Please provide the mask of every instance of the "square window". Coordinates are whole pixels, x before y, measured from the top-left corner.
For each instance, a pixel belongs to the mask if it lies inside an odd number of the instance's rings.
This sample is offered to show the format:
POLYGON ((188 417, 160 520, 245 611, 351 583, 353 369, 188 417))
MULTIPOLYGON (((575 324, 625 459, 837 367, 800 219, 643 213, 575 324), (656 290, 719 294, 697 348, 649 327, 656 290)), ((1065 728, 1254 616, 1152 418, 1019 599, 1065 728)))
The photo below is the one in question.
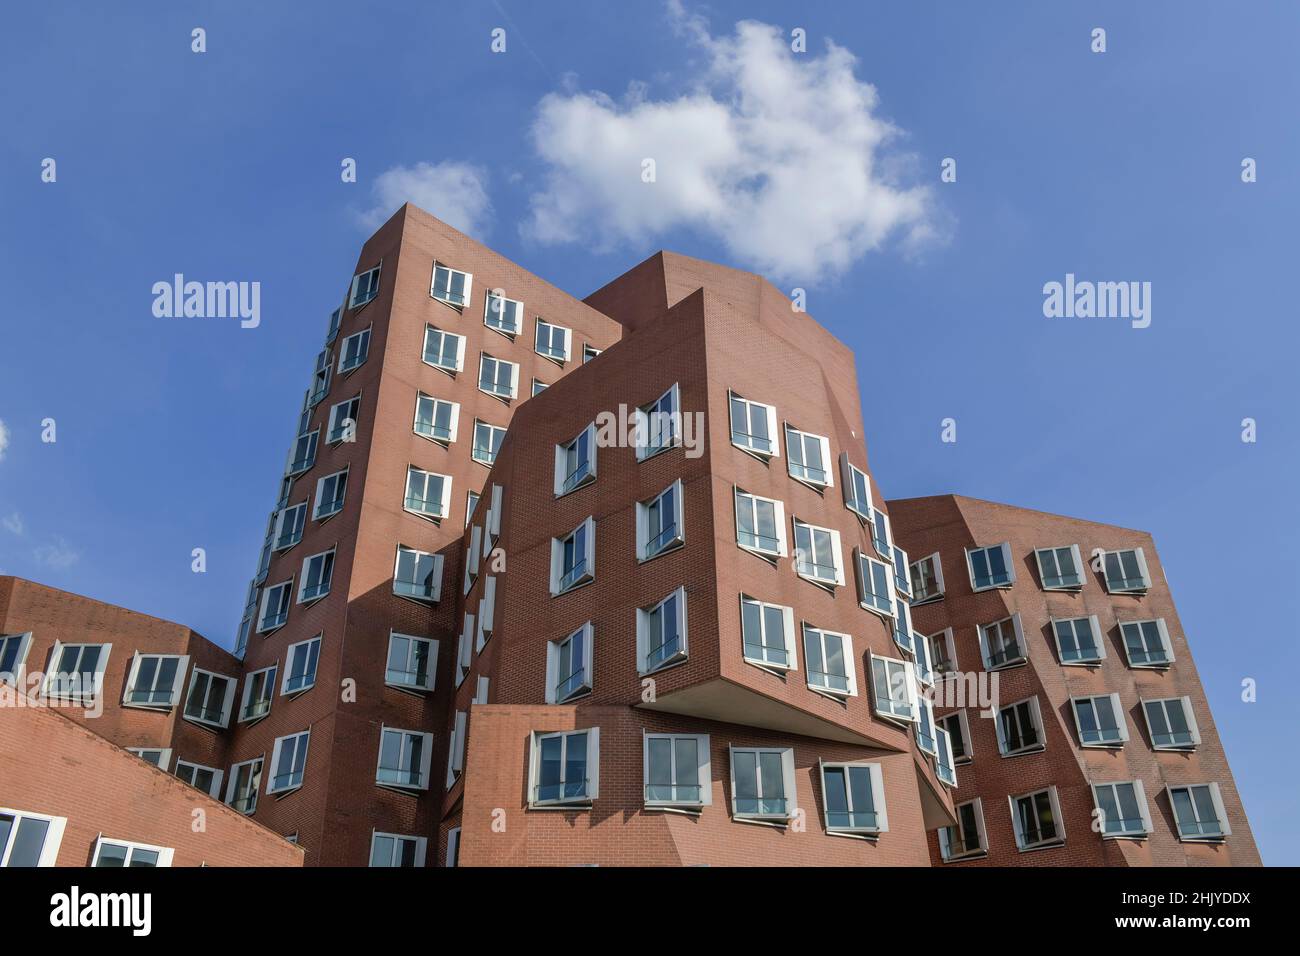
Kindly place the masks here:
POLYGON ((342 511, 345 501, 348 476, 348 469, 337 472, 323 477, 317 480, 313 518, 321 521, 342 511))
POLYGON ((1102 838, 1143 838, 1152 832, 1152 828, 1143 785, 1140 780, 1122 782, 1093 784, 1092 791, 1102 827, 1102 838))
POLYGON ((999 545, 965 549, 971 578, 972 590, 977 591, 1010 587, 1015 581, 1015 572, 1009 543, 1005 542, 999 545))
POLYGON ((285 672, 281 695, 294 696, 309 690, 315 683, 322 637, 318 634, 316 637, 290 645, 287 650, 285 672))
POLYGON ((1097 617, 1093 616, 1061 620, 1053 618, 1052 625, 1060 660, 1063 665, 1078 664, 1097 664, 1106 657, 1100 626, 1097 617))
POLYGON ((179 779, 215 799, 221 800, 221 785, 224 775, 222 770, 201 765, 177 759, 174 773, 179 779))
POLYGON ((459 404, 434 397, 421 392, 417 396, 417 404, 413 429, 415 433, 444 445, 449 445, 456 440, 458 426, 459 404))
POLYGON ((595 532, 594 519, 589 517, 565 537, 552 539, 551 583, 550 588, 552 595, 562 594, 594 579, 594 552, 595 532))
POLYGON ((372 836, 372 840, 369 867, 424 867, 427 842, 424 837, 383 833, 375 831, 372 836))
POLYGON ((183 713, 186 719, 210 726, 225 728, 229 723, 236 686, 236 679, 194 667, 183 713))
POLYGON ((812 525, 795 518, 793 524, 797 574, 806 580, 828 587, 843 586, 845 582, 839 531, 812 525))
POLYGON ((870 480, 866 472, 850 463, 847 452, 843 452, 840 457, 841 475, 846 507, 865 522, 872 522, 874 510, 870 486, 870 480))
POLYGON ((1004 757, 1043 750, 1045 745, 1041 713, 1037 697, 1032 697, 999 709, 996 722, 997 737, 1000 754, 1004 757))
POLYGON ((1062 820, 1055 786, 1022 795, 1009 797, 1014 832, 1018 849, 1022 851, 1061 844, 1065 838, 1062 820))
POLYGON ((511 337, 518 335, 522 328, 523 312, 523 303, 506 297, 493 291, 489 291, 486 296, 484 321, 486 326, 511 337))
POLYGON ((440 555, 411 548, 398 544, 393 589, 394 593, 417 601, 435 603, 439 600, 444 559, 440 555))
POLYGON ((92 868, 154 868, 171 867, 174 851, 170 848, 159 847, 119 840, 110 839, 100 835, 96 841, 91 864, 92 868))
POLYGON ((452 479, 448 476, 425 471, 409 465, 404 502, 404 510, 425 517, 440 521, 449 514, 452 479))
POLYGON ((1219 842, 1232 833, 1217 783, 1168 787, 1169 801, 1173 809, 1180 840, 1196 842, 1219 842))
POLYGON ((507 400, 516 398, 519 366, 514 363, 494 357, 486 353, 481 353, 478 387, 483 392, 507 400))
POLYGON ((327 443, 334 444, 355 441, 356 426, 360 405, 360 394, 343 402, 337 403, 331 407, 327 432, 327 443))
POLYGON ((938 676, 957 673, 959 669, 952 629, 948 628, 927 638, 932 672, 938 676))
POLYGON ((860 606, 891 621, 895 613, 893 574, 892 566, 869 556, 859 551, 855 551, 860 606))
POLYGON ((556 497, 562 496, 594 480, 597 472, 597 454, 596 431, 594 423, 589 425, 572 440, 555 446, 555 461, 554 476, 556 497))
POLYGON ((593 635, 592 625, 589 621, 561 640, 548 642, 547 649, 546 703, 564 703, 591 693, 593 674, 592 669, 593 635))
POLYGON ((644 798, 646 807, 673 808, 696 808, 712 805, 710 738, 706 735, 667 734, 643 732, 644 776, 644 798))
POLYGON ((1172 646, 1164 620, 1162 619, 1129 622, 1121 622, 1120 626, 1127 656, 1130 666, 1136 668, 1166 668, 1175 661, 1172 646))
POLYGON ((436 640, 403 634, 393 631, 390 636, 385 674, 385 684, 405 690, 432 691, 435 684, 438 644, 436 640))
POLYGON ((684 544, 682 482, 678 479, 653 498, 637 504, 637 556, 639 561, 646 561, 684 544))
POLYGON ((59 849, 66 825, 66 818, 0 808, 0 868, 18 868, 51 867, 55 865, 59 849))
POLYGON ((947 735, 954 762, 959 763, 970 762, 973 756, 970 743, 970 733, 968 719, 965 710, 959 710, 935 719, 936 723, 947 735))
POLYGON ((793 612, 791 608, 764 602, 742 594, 740 598, 743 648, 743 660, 764 668, 781 671, 796 669, 797 663, 794 641, 794 627, 793 612))
POLYGON ((893 561, 892 537, 888 516, 877 507, 873 512, 871 528, 873 541, 873 546, 879 555, 886 561, 893 561))
POLYGON ((790 476, 803 483, 819 488, 829 487, 833 486, 832 460, 828 438, 799 430, 787 423, 785 428, 788 468, 790 476))
POLYGON ((312 381, 306 402, 307 406, 313 408, 327 396, 332 379, 333 361, 331 350, 327 347, 318 354, 315 364, 312 381))
POLYGON ((310 469, 315 463, 319 433, 319 428, 311 431, 299 434, 290 453, 287 468, 287 474, 291 476, 300 474, 310 469))
POLYGON ((325 344, 330 346, 335 340, 341 326, 343 305, 333 310, 329 318, 325 344))
POLYGON ((461 309, 468 306, 472 292, 472 274, 457 270, 435 262, 430 294, 432 298, 461 309))
POLYGON ((1072 710, 1081 746, 1088 747, 1121 747, 1129 738, 1126 721, 1119 695, 1113 693, 1105 695, 1071 698, 1072 710))
POLYGON ((888 831, 888 826, 881 764, 869 763, 820 763, 820 770, 826 829, 831 833, 877 834, 888 831))
POLYGON ((536 326, 535 351, 540 355, 562 364, 570 360, 570 344, 571 334, 569 329, 537 319, 536 326))
POLYGON ((649 607, 637 609, 638 672, 642 674, 651 673, 686 659, 688 651, 687 631, 686 594, 684 587, 679 587, 664 599, 649 607))
POLYGON ((495 461, 506 432, 506 428, 494 425, 476 419, 471 456, 474 460, 486 465, 491 466, 495 461))
POLYGON ((780 456, 777 441, 777 421, 775 407, 748 400, 734 393, 729 393, 731 440, 733 445, 764 460, 780 456))
POLYGON ((371 301, 378 293, 382 264, 354 276, 351 288, 348 307, 352 309, 357 309, 371 301))
POLYGON ((422 360, 425 363, 448 373, 456 373, 462 371, 464 366, 465 337, 430 326, 426 326, 422 360))
POLYGON ((45 695, 49 697, 86 702, 98 697, 102 689, 103 677, 113 644, 65 644, 56 640, 51 651, 49 666, 44 689, 45 695))
POLYGON ((273 665, 250 673, 245 677, 243 694, 237 722, 252 722, 262 719, 270 713, 272 701, 277 684, 278 665, 273 665))
POLYGON ((258 633, 268 633, 284 625, 287 621, 292 600, 293 579, 268 587, 263 591, 261 608, 257 629, 258 633))
POLYGON ((341 344, 338 368, 339 374, 346 374, 361 366, 367 359, 371 332, 369 327, 345 338, 341 344))
POLYGON ((675 383, 655 401, 636 410, 636 456, 638 461, 643 461, 680 443, 682 431, 679 385, 675 383))
POLYGON ((259 756, 253 759, 232 765, 228 782, 225 802, 239 812, 250 815, 255 812, 262 779, 263 757, 259 756))
POLYGON ((730 752, 732 791, 732 813, 734 818, 779 821, 787 821, 794 815, 796 793, 793 748, 753 748, 732 746, 730 752))
POLYGON ((893 595, 894 611, 892 622, 893 641, 902 649, 907 652, 915 655, 910 609, 908 602, 898 595, 893 595))
POLYGON ((1023 636, 1019 614, 1015 613, 1011 617, 989 624, 979 626, 978 633, 984 668, 987 672, 1026 663, 1027 659, 1026 645, 1023 636))
POLYGON ((335 552, 332 548, 331 550, 306 557, 302 565, 301 582, 297 603, 311 603, 328 595, 331 586, 335 552))
POLYGON ((267 795, 287 792, 300 788, 303 783, 310 731, 304 731, 299 733, 282 737, 276 739, 271 758, 272 774, 267 784, 267 795))
POLYGON ((285 508, 277 512, 274 519, 273 538, 273 551, 282 551, 293 547, 301 540, 305 526, 307 516, 308 502, 304 501, 296 505, 285 508))
POLYGON ((1044 590, 1081 590, 1084 582, 1084 566, 1078 544, 1069 546, 1039 549, 1035 551, 1041 583, 1044 590))
POLYGON ((1193 750, 1202 743, 1190 696, 1163 699, 1141 701, 1153 750, 1171 750, 1188 751, 1193 750))
POLYGON ((554 805, 587 805, 598 797, 599 728, 552 733, 533 732, 531 742, 529 802, 530 807, 554 805))
POLYGON ((428 790, 429 786, 429 774, 432 751, 432 734, 422 732, 382 727, 380 747, 376 775, 376 784, 383 787, 406 791, 428 790))
POLYGON ((909 567, 909 580, 913 596, 912 603, 918 605, 941 599, 944 595, 944 585, 942 567, 939 553, 935 552, 927 557, 911 563, 909 567))
POLYGON ((782 502, 757 496, 736 488, 735 495, 737 530, 737 545, 749 551, 772 558, 786 556, 787 548, 784 527, 784 507, 782 502))
POLYGON ((957 826, 940 828, 939 833, 939 841, 941 856, 945 862, 952 862, 985 854, 987 843, 985 835, 981 799, 978 798, 955 806, 957 826))
POLYGON ((804 659, 807 672, 807 684, 810 689, 839 698, 857 696, 855 660, 851 636, 814 627, 805 622, 803 628, 804 659))
POLYGON ((1106 586, 1109 593, 1116 594, 1145 594, 1150 587, 1151 581, 1143 549, 1137 548, 1104 552, 1102 557, 1106 586))
POLYGON ((870 660, 872 673, 873 703, 875 711, 878 715, 887 719, 909 723, 917 721, 918 701, 918 691, 912 662, 882 657, 871 654, 870 660))
POLYGON ((188 655, 160 655, 135 652, 122 700, 123 706, 170 710, 179 700, 189 660, 188 655))

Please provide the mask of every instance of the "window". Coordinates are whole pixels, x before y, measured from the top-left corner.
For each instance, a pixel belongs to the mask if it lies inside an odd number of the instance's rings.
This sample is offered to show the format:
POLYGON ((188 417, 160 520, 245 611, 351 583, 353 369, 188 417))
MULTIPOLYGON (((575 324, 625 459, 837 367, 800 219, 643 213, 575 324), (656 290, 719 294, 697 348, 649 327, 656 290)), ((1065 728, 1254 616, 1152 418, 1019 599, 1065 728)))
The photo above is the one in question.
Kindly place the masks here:
POLYGON ((1141 702, 1153 750, 1194 750, 1201 742, 1198 725, 1192 708, 1191 697, 1184 696, 1180 698, 1145 700, 1141 702))
POLYGON ((338 370, 340 374, 346 374, 361 366, 367 359, 371 331, 369 327, 345 338, 341 346, 338 370))
POLYGON ((310 469, 315 462, 319 433, 319 428, 308 432, 300 433, 290 454, 288 469, 288 475, 297 475, 310 469))
POLYGON ((936 725, 933 704, 922 695, 918 693, 917 702, 917 719, 913 727, 919 749, 933 756, 937 754, 937 746, 935 733, 936 725))
POLYGON ((679 387, 676 383, 653 403, 638 408, 636 412, 636 455, 638 461, 643 461, 677 444, 680 438, 681 416, 679 387))
POLYGON ((585 364, 601 354, 602 350, 596 348, 590 345, 584 344, 583 351, 583 364, 585 364))
POLYGON ((1126 652, 1130 666, 1137 668, 1164 668, 1173 663, 1174 658, 1172 646, 1164 620, 1162 619, 1128 622, 1121 622, 1120 626, 1126 652))
POLYGON ((260 599, 260 591, 255 580, 250 583, 247 602, 245 606, 237 633, 235 655, 242 659, 246 650, 249 636, 253 629, 254 622, 257 616, 260 599))
POLYGON ((860 606, 885 618, 892 618, 894 614, 894 594, 892 566, 869 556, 859 551, 855 551, 860 606))
POLYGON ((1009 797, 1014 832, 1018 849, 1022 851, 1046 846, 1057 845, 1064 842, 1064 832, 1055 786, 1023 795, 1009 797))
POLYGON ((793 670, 797 665, 794 638, 793 610, 788 607, 766 603, 742 594, 740 598, 743 648, 743 657, 745 661, 767 668, 778 670, 793 670))
POLYGON ((456 270, 435 262, 430 294, 432 298, 462 309, 469 304, 472 291, 472 274, 456 270))
POLYGON ((358 308, 372 300, 378 294, 381 268, 382 264, 353 277, 349 302, 349 308, 354 309, 358 308))
POLYGON ((475 525, 470 532, 470 542, 464 562, 464 569, 463 588, 466 595, 472 590, 473 585, 479 574, 481 557, 482 535, 482 527, 475 525))
POLYGON ((1174 811, 1179 838, 1184 841, 1220 841, 1231 832, 1218 783, 1205 784, 1173 787, 1168 788, 1169 799, 1174 811))
POLYGON ((432 639, 416 637, 392 631, 390 635, 385 676, 385 684, 406 690, 431 691, 435 684, 438 642, 432 639))
POLYGON ((663 734, 643 732, 644 776, 644 799, 647 807, 668 807, 691 808, 712 805, 712 789, 710 759, 710 739, 708 735, 663 734))
POLYGON ((444 558, 440 555, 409 548, 398 544, 393 589, 394 594, 424 602, 435 602, 439 601, 444 558))
POLYGON ((307 557, 303 562, 298 603, 309 603, 327 596, 330 590, 335 556, 335 550, 330 550, 307 557))
POLYGON ((985 854, 987 842, 984 831, 981 799, 978 798, 955 806, 957 826, 940 828, 939 833, 939 843, 942 859, 946 862, 953 862, 962 859, 985 854))
POLYGON ((1085 747, 1121 747, 1129 738, 1127 727, 1119 695, 1113 693, 1106 695, 1071 698, 1072 710, 1081 745, 1085 747))
POLYGON ((1100 628, 1097 617, 1093 616, 1061 620, 1053 619, 1052 624, 1060 660, 1062 664, 1091 664, 1100 662, 1106 656, 1100 628))
POLYGON ((562 640, 549 642, 547 646, 547 673, 545 697, 547 703, 562 703, 591 693, 593 676, 592 669, 593 634, 591 622, 587 622, 562 640))
POLYGON ((31 630, 24 633, 8 633, 0 636, 0 680, 7 680, 11 683, 18 683, 18 675, 22 673, 22 666, 27 660, 27 653, 31 648, 31 630))
POLYGON ((844 764, 821 764, 820 769, 826 828, 830 833, 880 833, 888 830, 882 772, 880 763, 848 763, 844 764))
POLYGON ((502 485, 492 484, 490 502, 484 525, 484 554, 486 558, 490 554, 499 538, 501 521, 504 489, 502 485))
POLYGON ((326 340, 327 345, 331 344, 335 341, 341 325, 343 307, 341 306, 332 311, 329 319, 326 340))
POLYGON ((146 762, 166 772, 170 764, 170 759, 172 751, 170 748, 145 748, 127 747, 128 751, 135 754, 146 762))
POLYGON ((445 866, 448 868, 458 867, 460 840, 462 827, 453 827, 448 830, 445 860, 445 866))
POLYGON ((598 798, 599 728, 556 733, 533 733, 531 743, 529 806, 586 804, 598 798))
POLYGON ((536 323, 535 351, 539 354, 562 364, 570 359, 570 330, 538 319, 536 323))
POLYGON ((472 491, 467 493, 466 504, 466 510, 465 527, 468 528, 469 524, 472 519, 478 503, 480 495, 472 491))
POLYGON ((478 388, 484 392, 502 399, 513 399, 517 397, 517 388, 519 365, 482 353, 481 356, 478 388))
POLYGON ((803 623, 803 638, 807 684, 810 689, 839 698, 857 695, 854 653, 850 635, 828 631, 803 623))
POLYGON ((259 720, 269 714, 276 685, 278 665, 271 666, 249 673, 245 679, 238 721, 246 722, 259 720))
POLYGON ((494 463, 507 429, 476 419, 471 456, 474 460, 490 466, 494 463))
POLYGON ((1015 582, 1015 574, 1009 542, 993 546, 967 549, 966 553, 973 591, 979 591, 997 588, 1010 587, 1015 582))
POLYGON ((479 604, 476 650, 481 652, 494 628, 494 616, 496 592, 496 577, 488 576, 485 580, 479 604))
POLYGON ((960 710, 936 719, 936 725, 946 733, 954 761, 958 763, 971 762, 972 756, 968 719, 965 710, 960 710))
POLYGON ((916 667, 918 680, 925 685, 934 686, 934 675, 930 659, 929 643, 928 638, 915 632, 911 626, 909 609, 908 624, 908 631, 911 635, 912 643, 911 649, 916 667))
POLYGON ((482 704, 486 705, 489 701, 489 689, 490 679, 486 676, 479 675, 477 679, 476 693, 471 700, 471 704, 482 704))
POLYGON ((535 396, 546 390, 549 387, 548 384, 533 377, 532 381, 531 392, 531 396, 535 396))
POLYGON ((1041 713, 1037 697, 1032 697, 999 709, 996 724, 999 751, 1003 757, 1043 750, 1045 746, 1041 713))
POLYGON ((417 404, 413 429, 415 433, 444 445, 449 445, 456 440, 458 427, 459 403, 441 400, 421 392, 417 396, 417 404))
POLYGON ((1145 594, 1150 586, 1150 576, 1142 548, 1103 552, 1103 566, 1107 591, 1113 594, 1145 594))
POLYGON ((148 708, 169 709, 175 705, 179 699, 189 660, 189 656, 145 654, 135 652, 122 700, 124 706, 148 708))
POLYGON ((638 608, 637 616, 638 671, 642 674, 647 674, 686 659, 688 653, 686 607, 686 593, 684 587, 680 587, 660 602, 647 608, 638 608))
POLYGON ((316 520, 322 520, 340 512, 344 505, 348 476, 347 469, 319 478, 316 485, 315 508, 312 516, 316 520))
POLYGON ((887 719, 909 722, 917 720, 917 701, 918 697, 913 666, 910 662, 871 655, 872 682, 875 713, 887 719))
POLYGON ((558 595, 594 579, 594 542, 595 534, 594 519, 589 517, 569 534, 561 538, 552 538, 551 584, 550 588, 552 595, 558 595))
POLYGON ((887 561, 892 561, 891 531, 888 516, 878 508, 873 510, 872 531, 873 545, 879 555, 887 561))
POLYGON ((785 433, 789 475, 799 481, 818 487, 833 487, 833 475, 831 469, 831 454, 828 438, 799 430, 787 423, 785 427, 785 433))
POLYGON ((281 510, 276 514, 273 532, 273 550, 278 551, 286 550, 294 546, 301 540, 307 515, 308 502, 304 501, 298 504, 281 510))
POLYGON ((285 675, 281 691, 281 695, 297 695, 310 689, 315 682, 322 638, 319 634, 316 637, 290 645, 287 650, 285 675))
POLYGON ((644 502, 638 502, 636 510, 637 527, 637 557, 639 561, 645 561, 684 544, 682 482, 678 479, 656 496, 644 502))
POLYGON ((111 839, 101 836, 96 839, 91 865, 94 868, 155 868, 170 867, 173 859, 173 849, 111 839))
POLYGON ((276 739, 271 758, 272 774, 267 786, 267 794, 283 793, 302 787, 308 747, 310 731, 304 731, 299 733, 282 737, 276 739))
POLYGON ((766 460, 780 455, 776 440, 777 428, 776 411, 774 407, 747 400, 733 393, 729 393, 731 440, 735 446, 766 460))
POLYGON ((913 604, 917 605, 940 599, 944 596, 944 585, 942 567, 939 553, 937 552, 912 563, 909 568, 909 577, 913 598, 913 604))
POLYGON ((486 296, 484 321, 486 326, 511 337, 518 334, 522 330, 523 312, 523 302, 510 299, 489 290, 486 296))
POLYGON ((937 675, 955 673, 959 670, 952 629, 948 628, 927 638, 932 672, 937 675))
POLYGON ((737 529, 737 544, 742 548, 769 557, 782 557, 788 554, 784 529, 784 507, 782 502, 753 495, 736 487, 735 494, 737 529))
POLYGON ((56 640, 51 651, 49 671, 46 677, 45 692, 47 696, 85 701, 98 696, 102 689, 103 676, 113 644, 65 644, 56 640))
POLYGON ((427 843, 424 837, 391 834, 374 831, 372 839, 369 867, 424 867, 427 843))
POLYGON ((589 425, 574 438, 566 443, 555 445, 555 463, 554 476, 556 497, 561 496, 595 479, 597 468, 597 456, 596 431, 594 423, 589 425))
POLYGON ((454 716, 453 727, 448 755, 448 767, 446 781, 446 788, 450 789, 463 771, 466 744, 467 716, 467 711, 457 711, 454 716))
POLYGON ((306 403, 308 407, 314 408, 328 393, 332 377, 333 363, 332 354, 328 346, 318 354, 315 365, 311 387, 309 391, 306 403))
POLYGON ((224 728, 228 725, 236 684, 234 679, 195 667, 192 675, 183 715, 188 719, 207 725, 224 728))
POLYGON ((473 644, 475 629, 475 614, 465 613, 462 630, 459 636, 456 654, 456 667, 454 675, 454 683, 457 688, 462 684, 469 671, 472 662, 473 644))
POLYGON ((905 600, 895 594, 894 599, 894 611, 892 624, 893 638, 897 646, 910 653, 914 653, 913 637, 909 604, 905 600))
POLYGON ((221 785, 224 773, 220 770, 177 759, 175 769, 175 777, 216 799, 220 799, 221 785))
POLYGON ((275 528, 281 507, 277 505, 277 509, 270 514, 259 558, 257 571, 254 580, 254 587, 263 582, 268 574, 275 540, 275 528))
POLYGON ((846 507, 864 521, 872 521, 873 509, 869 478, 865 472, 850 463, 847 452, 843 452, 840 456, 841 475, 846 507))
POLYGON ((360 404, 360 394, 345 401, 333 405, 330 412, 327 434, 327 443, 334 444, 355 440, 356 425, 360 404))
POLYGON ((732 746, 730 750, 732 789, 732 815, 739 819, 775 820, 786 821, 794 815, 796 799, 793 748, 746 748, 732 746))
POLYGON ((427 364, 444 371, 454 373, 462 371, 464 367, 465 337, 439 329, 429 325, 426 329, 423 350, 423 361, 427 364))
POLYGON ((892 553, 894 568, 894 583, 897 593, 910 601, 912 597, 912 592, 910 584, 910 567, 907 552, 895 544, 892 549, 892 553))
POLYGON ((805 579, 822 585, 841 586, 845 584, 839 531, 810 525, 796 518, 793 522, 797 574, 805 579))
POLYGON ((1140 780, 1123 782, 1093 784, 1092 789, 1096 807, 1099 812, 1103 838, 1144 837, 1153 832, 1143 785, 1140 780))
POLYGON ((1020 664, 1027 661, 1019 614, 1015 613, 1011 617, 977 628, 984 668, 987 672, 1020 664))
POLYGON ((449 512, 452 479, 448 476, 424 471, 413 466, 409 466, 404 503, 405 510, 422 516, 439 520, 446 517, 449 512))
POLYGON ((264 758, 260 756, 251 760, 236 764, 231 767, 225 802, 239 812, 249 815, 255 813, 258 794, 260 789, 264 758))
POLYGON ((427 733, 383 727, 375 782, 381 786, 402 790, 427 790, 429 785, 429 773, 432 750, 432 735, 427 733))
POLYGON ((66 824, 66 818, 0 808, 0 868, 54 867, 66 824))
POLYGON ((1035 551, 1041 583, 1044 590, 1080 590, 1084 582, 1083 572, 1084 566, 1078 545, 1041 549, 1035 551))
POLYGON ((936 727, 935 732, 936 751, 935 756, 935 770, 937 778, 943 783, 955 788, 957 784, 955 765, 950 738, 946 730, 941 727, 936 727))

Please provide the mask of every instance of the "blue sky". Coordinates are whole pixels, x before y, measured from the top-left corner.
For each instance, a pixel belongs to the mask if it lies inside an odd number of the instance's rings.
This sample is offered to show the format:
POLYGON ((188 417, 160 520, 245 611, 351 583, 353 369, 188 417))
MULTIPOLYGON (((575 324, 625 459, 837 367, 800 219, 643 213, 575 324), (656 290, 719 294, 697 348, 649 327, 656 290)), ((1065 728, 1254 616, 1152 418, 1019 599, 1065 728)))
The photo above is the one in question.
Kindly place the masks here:
POLYGON ((9 12, 0 42, 0 282, 7 291, 0 345, 0 569, 185 623, 229 646, 318 341, 372 222, 402 191, 578 297, 662 247, 770 273, 783 289, 806 288, 809 312, 857 351, 871 466, 891 498, 953 491, 1152 531, 1266 863, 1300 863, 1293 809, 1299 777, 1284 675, 1297 667, 1297 527, 1293 225, 1300 217, 1297 66, 1295 4, 1101 3, 726 4, 485 3, 310 4, 311 16, 265 3, 137 3, 130 17, 95 3, 29 4, 9 12), (242 330, 233 319, 155 319, 150 288, 178 271, 193 279, 261 282, 261 326, 242 330), (1045 318, 1042 285, 1065 278, 1151 282, 1151 326, 1137 330, 1127 320, 1045 318), (647 187, 624 161, 644 153, 657 159, 658 182, 647 187), (807 31, 807 54, 786 53, 793 28, 807 31), (942 418, 958 420, 958 442, 939 441, 942 418), (207 549, 207 573, 190 572, 192 548, 207 549), (1258 680, 1258 702, 1240 701, 1242 678, 1258 680), (207 53, 191 52, 192 28, 207 29, 207 53), (1090 52, 1092 28, 1106 28, 1107 52, 1090 52), (1257 160, 1258 182, 1241 182, 1242 158, 1257 160), (957 159, 957 182, 939 182, 945 157, 957 159), (1258 421, 1258 442, 1241 442, 1244 417, 1258 421), (343 158, 357 160, 358 182, 341 182, 343 158), (40 181, 45 157, 57 160, 57 182, 40 181), (44 418, 56 420, 57 442, 40 441, 44 418), (495 27, 506 29, 506 52, 490 52, 495 27))

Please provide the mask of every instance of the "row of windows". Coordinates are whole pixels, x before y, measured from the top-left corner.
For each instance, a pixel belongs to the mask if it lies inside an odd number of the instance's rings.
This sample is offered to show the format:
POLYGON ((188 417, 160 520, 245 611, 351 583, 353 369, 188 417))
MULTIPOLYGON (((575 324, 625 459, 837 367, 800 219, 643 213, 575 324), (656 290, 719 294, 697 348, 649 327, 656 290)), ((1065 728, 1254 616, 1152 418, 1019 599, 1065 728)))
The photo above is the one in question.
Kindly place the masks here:
MULTIPOLYGON (((1097 783, 1090 786, 1102 838, 1145 839, 1154 832, 1143 783, 1139 780, 1097 783)), ((1173 811, 1179 840, 1192 842, 1219 842, 1231 834, 1218 783, 1166 786, 1169 803, 1173 811)), ((1066 837, 1056 786, 1007 797, 1016 849, 1024 851, 1062 845, 1066 837)), ((949 862, 983 856, 988 852, 989 844, 985 827, 982 799, 976 799, 956 805, 957 825, 939 830, 939 845, 942 858, 949 862)))
MULTIPOLYGON (((1097 557, 1107 591, 1113 594, 1143 595, 1150 589, 1151 580, 1143 548, 1098 551, 1097 557)), ((968 548, 964 551, 971 589, 976 592, 1011 587, 1016 581, 1015 565, 1009 542, 991 546, 968 548)), ((1086 571, 1079 546, 1072 544, 1058 547, 1040 548, 1034 551, 1042 590, 1076 592, 1084 587, 1086 571)), ((910 563, 909 573, 914 605, 941 599, 945 593, 944 575, 940 556, 938 552, 910 563)))
MULTIPOLYGON (((0 807, 0 868, 51 867, 55 865, 68 818, 0 807)), ((100 834, 93 845, 90 866, 97 868, 134 868, 171 867, 173 858, 173 849, 112 838, 100 834)))

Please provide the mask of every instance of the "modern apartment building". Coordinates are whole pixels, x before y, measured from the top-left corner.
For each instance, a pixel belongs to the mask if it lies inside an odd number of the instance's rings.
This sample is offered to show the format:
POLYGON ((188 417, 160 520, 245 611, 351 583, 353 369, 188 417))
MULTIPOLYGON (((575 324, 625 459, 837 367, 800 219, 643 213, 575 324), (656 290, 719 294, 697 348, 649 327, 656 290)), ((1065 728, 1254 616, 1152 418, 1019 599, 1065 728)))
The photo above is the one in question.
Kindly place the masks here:
MULTIPOLYGON (((1109 595, 1096 579, 1034 598, 1032 575, 998 577, 1039 548, 1063 548, 1080 561, 1096 547, 1120 553, 1139 537, 1148 577, 1160 571, 1149 537, 950 497, 886 503, 869 467, 853 353, 771 285, 753 274, 662 252, 580 302, 407 204, 365 244, 343 303, 330 317, 280 477, 233 656, 195 650, 172 674, 168 729, 129 740, 169 750, 164 770, 201 765, 209 795, 300 848, 308 865, 922 865, 957 858, 999 863, 1259 862, 1163 581, 1109 595), (1053 671, 1033 627, 1157 622, 1176 663, 1073 660, 1053 671), (1196 745, 1139 750, 1138 724, 1122 748, 1062 737, 1077 698, 1091 700, 1099 727, 1103 693, 1131 709, 1160 704, 1157 734, 1183 733, 1170 700, 1183 701, 1199 727, 1196 745), (934 700, 956 653, 966 671, 997 674, 1013 716, 986 720, 934 700), (1090 832, 1088 798, 1112 808, 1125 826, 1137 795, 1146 798, 1145 832, 1090 832), (934 552, 949 574, 942 601, 913 557, 934 552), (953 580, 967 550, 991 542, 1009 550, 972 558, 972 587, 953 580), (1014 636, 1027 651, 1019 669, 1004 652, 1014 636), (979 625, 990 655, 971 651, 979 625)), ((69 641, 80 625, 67 619, 41 639, 69 641)))
POLYGON ((938 723, 949 730, 958 766, 957 825, 936 834, 931 847, 935 863, 971 865, 1183 866, 1259 864, 1260 860, 1153 541, 1147 533, 949 495, 889 502, 893 531, 909 556, 915 627, 925 638, 939 685, 955 692, 938 696, 938 723), (997 675, 997 704, 986 708, 955 688, 973 676, 986 680, 997 675))

